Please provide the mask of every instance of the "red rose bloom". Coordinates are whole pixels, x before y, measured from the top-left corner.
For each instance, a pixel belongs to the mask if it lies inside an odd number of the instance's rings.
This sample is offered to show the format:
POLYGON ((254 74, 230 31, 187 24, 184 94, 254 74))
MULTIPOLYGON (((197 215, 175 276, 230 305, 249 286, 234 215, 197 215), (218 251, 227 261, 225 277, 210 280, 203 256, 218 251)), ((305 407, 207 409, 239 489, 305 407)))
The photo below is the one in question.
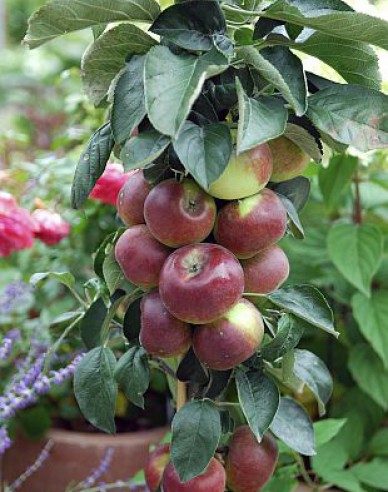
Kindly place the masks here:
POLYGON ((47 245, 52 246, 58 243, 70 234, 70 226, 59 214, 43 209, 37 209, 31 214, 35 222, 35 237, 39 239, 47 245))
POLYGON ((124 173, 123 168, 121 164, 108 164, 103 174, 98 180, 91 193, 90 197, 101 202, 113 205, 116 205, 118 195, 122 187, 128 179, 128 175, 124 173))

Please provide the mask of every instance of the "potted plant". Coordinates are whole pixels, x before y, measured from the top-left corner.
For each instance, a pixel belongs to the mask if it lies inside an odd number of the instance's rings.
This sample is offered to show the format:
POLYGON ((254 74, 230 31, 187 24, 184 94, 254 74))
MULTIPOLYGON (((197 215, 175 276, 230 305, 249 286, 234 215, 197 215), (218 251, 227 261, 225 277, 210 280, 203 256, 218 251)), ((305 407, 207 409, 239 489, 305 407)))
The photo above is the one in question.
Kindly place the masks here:
MULTIPOLYGON (((219 2, 211 0, 196 0, 161 6, 153 0, 100 2, 68 1, 65 8, 61 1, 51 0, 31 18, 25 42, 33 48, 63 34, 82 28, 93 28, 94 41, 83 56, 83 83, 95 105, 110 105, 106 123, 95 132, 77 166, 72 193, 73 207, 81 208, 113 151, 122 159, 126 171, 135 170, 122 191, 119 214, 126 226, 107 238, 95 255, 94 266, 100 288, 93 303, 78 316, 81 333, 88 351, 75 371, 75 394, 83 414, 94 426, 113 434, 118 385, 132 402, 141 407, 149 382, 150 367, 157 367, 168 376, 175 407, 170 448, 164 449, 163 466, 151 467, 146 476, 150 489, 167 492, 183 490, 242 491, 261 490, 273 475, 280 447, 281 455, 292 455, 296 461, 286 460, 269 485, 293 491, 298 473, 313 485, 302 457, 316 454, 313 423, 303 406, 289 395, 307 386, 317 398, 321 416, 332 392, 332 380, 324 363, 312 352, 297 348, 305 330, 320 329, 336 337, 332 312, 321 292, 307 284, 280 287, 288 273, 287 258, 276 244, 287 231, 299 240, 304 234, 298 215, 309 195, 309 180, 300 176, 311 159, 321 162, 324 143, 338 152, 351 145, 361 151, 387 146, 386 118, 388 98, 379 91, 378 60, 369 44, 387 48, 387 23, 354 10, 343 2, 280 0, 269 2, 219 2), (333 67, 347 83, 341 84, 305 71, 296 51, 315 56, 333 67)), ((328 429, 316 438, 320 445, 331 438, 328 429)), ((357 477, 348 490, 361 490, 357 477)))

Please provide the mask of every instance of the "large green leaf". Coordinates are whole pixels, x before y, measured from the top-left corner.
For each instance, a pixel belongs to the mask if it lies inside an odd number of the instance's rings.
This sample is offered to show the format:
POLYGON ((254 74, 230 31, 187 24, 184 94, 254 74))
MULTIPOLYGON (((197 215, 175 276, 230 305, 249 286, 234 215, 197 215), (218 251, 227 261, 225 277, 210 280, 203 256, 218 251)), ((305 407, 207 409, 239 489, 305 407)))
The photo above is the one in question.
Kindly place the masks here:
POLYGON ((351 373, 354 379, 361 389, 367 394, 382 408, 386 411, 388 410, 388 370, 384 368, 382 361, 369 345, 365 344, 359 344, 351 349, 348 364, 351 373))
POLYGON ((131 24, 119 24, 119 25, 105 32, 86 50, 82 60, 82 79, 85 91, 92 102, 97 105, 104 99, 114 78, 120 71, 125 66, 125 62, 130 55, 141 55, 146 53, 150 48, 156 44, 156 41, 141 29, 131 24))
POLYGON ((369 443, 368 447, 369 453, 373 456, 381 456, 388 457, 388 427, 380 429, 374 435, 369 443))
POLYGON ((86 312, 80 323, 80 327, 81 337, 87 348, 89 350, 93 348, 98 347, 101 343, 100 337, 101 333, 101 329, 105 320, 108 310, 102 298, 99 298, 91 304, 89 308, 86 312))
POLYGON ((228 61, 226 57, 214 48, 205 54, 198 56, 187 54, 175 55, 165 46, 158 46, 152 48, 147 55, 145 66, 145 93, 147 113, 151 122, 155 128, 163 134, 176 137, 179 133, 195 101, 199 95, 206 78, 220 73, 228 67, 228 61))
POLYGON ((103 272, 104 279, 111 295, 112 295, 119 289, 125 290, 128 293, 132 292, 138 288, 130 283, 125 277, 119 265, 116 260, 114 247, 111 247, 106 256, 104 260, 102 268, 103 272))
POLYGON ((248 97, 238 79, 237 80, 237 89, 239 104, 239 120, 237 142, 237 154, 253 148, 260 144, 277 137, 283 134, 286 128, 288 113, 282 101, 275 97, 267 96, 262 96, 255 99, 248 97))
POLYGON ((356 319, 361 332, 369 342, 375 351, 380 357, 386 369, 388 369, 388 332, 387 328, 388 322, 388 290, 375 290, 369 298, 362 294, 357 294, 353 297, 352 302, 353 314, 356 319))
POLYGON ((85 202, 100 176, 103 174, 106 165, 114 146, 114 141, 110 123, 106 123, 93 134, 77 165, 73 182, 71 194, 71 200, 73 208, 80 208, 85 202))
POLYGON ((336 155, 331 158, 328 168, 320 168, 318 178, 319 176, 319 186, 325 202, 327 206, 331 208, 336 206, 341 198, 341 194, 344 190, 351 182, 351 180, 359 162, 358 158, 354 156, 344 154, 342 155, 336 155))
POLYGON ((279 407, 280 399, 279 391, 272 379, 256 370, 250 370, 238 369, 236 373, 236 382, 239 400, 241 406, 250 428, 256 437, 258 441, 261 441, 265 433, 271 424, 279 407))
POLYGON ((356 224, 336 224, 330 229, 327 240, 328 253, 330 258, 341 273, 349 282, 366 295, 370 296, 370 289, 372 278, 377 271, 381 261, 383 250, 383 238, 380 230, 376 227, 370 224, 354 225, 356 224))
POLYGON ((199 475, 205 470, 214 454, 219 443, 221 435, 221 425, 220 414, 214 404, 209 400, 195 400, 184 405, 175 416, 172 423, 172 432, 171 459, 182 482, 186 482, 199 475))
MULTIPOLYGON (((317 448, 327 443, 333 439, 340 431, 346 423, 346 419, 337 419, 329 418, 314 423, 314 430, 317 448)), ((318 452, 319 455, 319 449, 318 452)))
POLYGON ((76 367, 74 379, 74 388, 76 399, 85 418, 96 427, 106 432, 114 434, 115 430, 115 423, 114 419, 115 415, 116 401, 118 391, 114 376, 114 372, 116 364, 116 359, 112 351, 106 347, 97 347, 87 353, 76 367))
POLYGON ((216 123, 207 125, 200 127, 188 121, 184 126, 176 141, 174 143, 174 148, 181 162, 194 178, 203 188, 208 189, 211 184, 221 176, 229 162, 232 151, 232 140, 230 131, 227 125, 223 123, 216 123))
POLYGON ((266 345, 261 348, 261 353, 264 359, 271 361, 274 361, 295 348, 301 339, 307 325, 304 321, 289 314, 283 314, 279 321, 276 335, 274 339, 266 345))
POLYGON ((359 463, 352 467, 351 469, 355 476, 364 484, 379 490, 387 490, 388 480, 388 459, 377 458, 367 463, 359 463))
POLYGON ((251 46, 243 46, 237 50, 238 56, 257 71, 263 78, 276 87, 290 104, 298 116, 303 115, 307 108, 307 85, 302 63, 287 47, 279 46, 258 50, 251 46))
POLYGON ((121 151, 120 156, 126 171, 143 168, 152 162, 164 152, 171 142, 169 137, 161 134, 152 128, 151 130, 145 131, 127 141, 121 151))
POLYGON ((144 394, 148 388, 150 379, 150 371, 146 353, 142 347, 135 346, 130 348, 118 361, 115 372, 115 378, 129 400, 136 405, 144 409, 144 394))
POLYGON ((46 280, 53 280, 62 284, 71 289, 75 284, 75 278, 71 273, 67 272, 45 272, 43 273, 36 273, 32 275, 30 279, 30 283, 34 286, 36 286, 40 283, 46 280))
POLYGON ((305 151, 315 162, 320 163, 322 160, 323 155, 322 144, 312 133, 305 128, 299 125, 292 123, 288 123, 285 131, 284 136, 293 142, 305 151))
POLYGON ((86 28, 105 24, 118 21, 137 21, 152 22, 159 15, 160 9, 158 3, 154 0, 110 0, 108 5, 105 0, 51 0, 35 12, 29 20, 29 27, 24 42, 32 48, 37 47, 44 43, 64 34, 86 28))
POLYGON ((333 87, 321 90, 309 97, 309 103, 308 116, 316 127, 326 133, 335 140, 345 144, 351 145, 363 152, 374 149, 388 147, 388 96, 375 90, 355 85, 338 84, 333 87))

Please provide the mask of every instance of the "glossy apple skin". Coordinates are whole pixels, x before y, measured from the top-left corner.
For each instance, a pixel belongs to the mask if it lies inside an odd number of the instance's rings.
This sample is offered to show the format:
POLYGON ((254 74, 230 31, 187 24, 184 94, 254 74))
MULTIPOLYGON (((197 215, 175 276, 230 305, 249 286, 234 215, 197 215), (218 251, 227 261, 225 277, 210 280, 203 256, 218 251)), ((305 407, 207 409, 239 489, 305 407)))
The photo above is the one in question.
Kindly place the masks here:
POLYGON ((268 142, 268 144, 271 150, 273 158, 273 170, 270 180, 275 183, 289 180, 302 174, 309 164, 311 159, 308 154, 286 137, 282 136, 268 142))
POLYGON ((144 174, 142 170, 134 170, 130 175, 124 186, 121 189, 118 196, 116 205, 119 216, 125 225, 131 226, 145 223, 144 214, 144 202, 151 190, 151 187, 144 177, 144 174))
POLYGON ((284 236, 287 226, 287 212, 280 199, 274 192, 265 188, 262 192, 247 198, 241 200, 230 202, 221 209, 218 215, 214 232, 217 243, 221 244, 241 259, 251 258, 262 249, 277 242, 284 236))
POLYGON ((199 360, 208 367, 215 370, 226 370, 231 369, 251 357, 259 348, 264 335, 264 326, 262 317, 260 313, 252 303, 245 299, 242 299, 222 317, 212 323, 198 326, 194 329, 193 344, 194 350, 199 360))
POLYGON ((127 279, 132 283, 144 289, 149 289, 158 286, 160 272, 165 261, 171 252, 171 250, 157 241, 150 233, 145 225, 136 225, 124 232, 117 242, 115 248, 115 257, 123 272, 127 279))
POLYGON ((287 279, 289 275, 290 269, 288 258, 282 249, 275 244, 273 244, 262 250, 252 258, 240 261, 244 269, 245 287, 245 293, 267 294, 277 290, 287 279))
POLYGON ((170 461, 170 444, 163 444, 156 447, 153 452, 151 452, 149 456, 144 470, 146 483, 150 491, 151 492, 157 492, 158 489, 162 481, 164 471, 166 467, 170 461))
POLYGON ((214 458, 212 458, 205 472, 201 475, 184 483, 181 483, 172 463, 170 463, 166 468, 163 477, 163 492, 224 492, 226 484, 226 475, 223 466, 214 458))
POLYGON ((149 194, 145 202, 144 213, 146 223, 151 233, 162 243, 174 249, 188 244, 200 242, 208 237, 214 226, 216 215, 216 205, 214 199, 200 188, 193 180, 187 179, 180 183, 173 179, 158 184, 149 194))
POLYGON ((260 492, 265 485, 273 475, 278 459, 278 448, 275 440, 270 433, 266 433, 261 443, 258 442, 248 426, 243 426, 236 429, 231 439, 229 446, 229 452, 226 461, 227 483, 229 489, 233 492, 260 492))
POLYGON ((221 246, 206 243, 185 246, 177 250, 170 255, 165 263, 161 272, 159 290, 162 301, 170 313, 177 318, 188 323, 197 324, 212 322, 227 312, 240 298, 244 290, 243 270, 240 264, 233 254, 221 246))
POLYGON ((186 323, 172 316, 167 310, 161 300, 158 292, 151 292, 143 297, 141 304, 141 320, 140 341, 145 350, 150 354, 157 357, 164 358, 176 357, 180 355, 184 355, 190 347, 192 342, 192 335, 190 326, 186 323))
POLYGON ((233 200, 247 197, 257 193, 264 188, 269 181, 272 173, 272 156, 270 148, 267 144, 262 144, 237 156, 233 152, 230 162, 221 176, 210 186, 209 193, 214 197, 227 200, 233 200))

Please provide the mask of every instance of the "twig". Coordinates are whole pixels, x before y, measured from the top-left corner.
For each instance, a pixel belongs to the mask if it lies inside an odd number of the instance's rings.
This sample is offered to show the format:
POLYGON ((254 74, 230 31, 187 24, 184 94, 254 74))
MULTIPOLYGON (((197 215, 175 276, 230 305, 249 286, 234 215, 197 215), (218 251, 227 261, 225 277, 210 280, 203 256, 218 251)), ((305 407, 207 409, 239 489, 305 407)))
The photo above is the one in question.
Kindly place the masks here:
POLYGON ((353 219, 355 224, 362 224, 363 220, 362 215, 362 205, 361 201, 360 184, 359 171, 357 166, 357 169, 355 173, 354 181, 355 187, 355 195, 354 210, 354 214, 353 219))

